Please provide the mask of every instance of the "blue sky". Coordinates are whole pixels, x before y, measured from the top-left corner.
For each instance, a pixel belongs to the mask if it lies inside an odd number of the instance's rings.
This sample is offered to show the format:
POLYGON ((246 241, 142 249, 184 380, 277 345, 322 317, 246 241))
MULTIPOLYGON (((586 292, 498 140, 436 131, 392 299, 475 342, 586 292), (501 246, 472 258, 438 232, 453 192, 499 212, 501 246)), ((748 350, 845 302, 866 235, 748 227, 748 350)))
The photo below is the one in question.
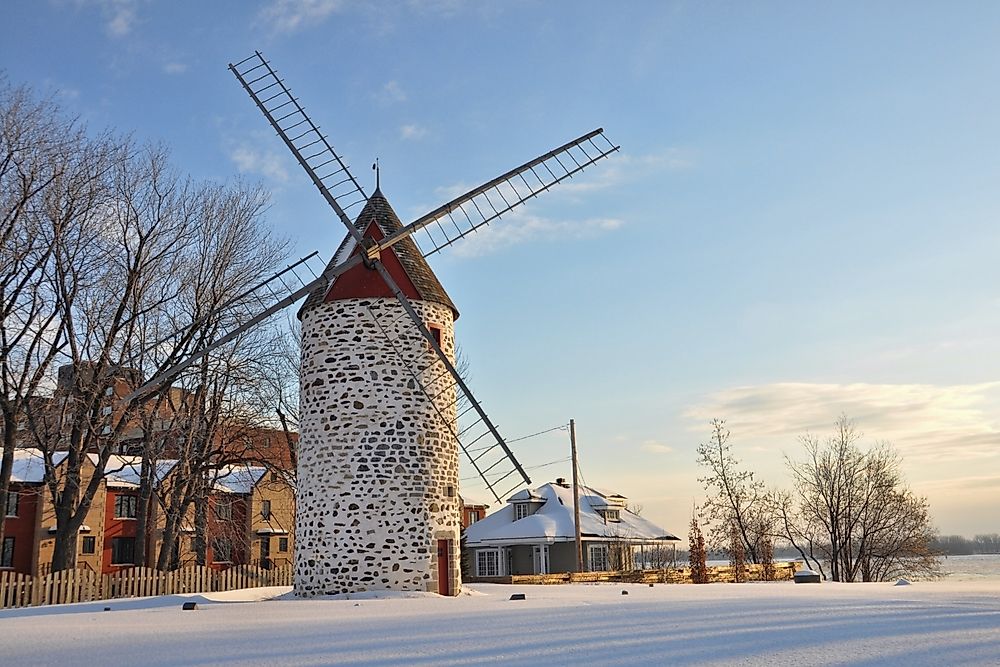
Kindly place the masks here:
MULTIPOLYGON (((693 454, 714 416, 728 419, 737 453, 770 484, 783 484, 782 455, 797 456, 797 437, 808 431, 823 435, 842 411, 855 419, 867 441, 890 440, 901 450, 913 489, 928 496, 942 532, 995 532, 1000 494, 1000 225, 999 7, 993 3, 857 3, 818 8, 814 3, 544 2, 473 3, 456 0, 225 2, 64 1, 4 3, 0 64, 10 79, 52 94, 93 128, 111 127, 171 146, 177 164, 200 179, 260 178, 274 193, 269 219, 300 251, 333 252, 343 233, 338 223, 225 67, 258 49, 266 54, 370 191, 372 159, 381 161, 383 190, 404 220, 428 211, 464 185, 471 187, 599 125, 623 148, 620 154, 431 263, 462 313, 456 332, 472 366, 472 387, 507 437, 513 438, 577 419, 584 477, 594 486, 615 488, 644 506, 644 515, 681 533, 700 494, 693 454)), ((513 445, 525 466, 538 466, 567 456, 567 433, 558 431, 513 445)), ((538 483, 569 474, 568 463, 533 469, 538 483)))

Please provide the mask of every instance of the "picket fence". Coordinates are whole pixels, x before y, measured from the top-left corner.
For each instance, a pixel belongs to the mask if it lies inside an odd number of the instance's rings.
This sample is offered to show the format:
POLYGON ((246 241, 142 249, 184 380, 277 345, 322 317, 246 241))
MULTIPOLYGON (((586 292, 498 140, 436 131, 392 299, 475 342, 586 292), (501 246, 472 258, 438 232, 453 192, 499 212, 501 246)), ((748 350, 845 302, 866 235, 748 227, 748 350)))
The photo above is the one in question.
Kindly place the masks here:
POLYGON ((107 599, 193 593, 217 592, 264 586, 291 586, 293 566, 286 565, 265 570, 254 566, 238 566, 223 570, 214 570, 205 566, 191 566, 171 571, 163 571, 142 567, 129 568, 112 574, 99 574, 89 570, 66 570, 37 577, 5 571, 0 573, 0 609, 9 608, 94 601, 107 599))

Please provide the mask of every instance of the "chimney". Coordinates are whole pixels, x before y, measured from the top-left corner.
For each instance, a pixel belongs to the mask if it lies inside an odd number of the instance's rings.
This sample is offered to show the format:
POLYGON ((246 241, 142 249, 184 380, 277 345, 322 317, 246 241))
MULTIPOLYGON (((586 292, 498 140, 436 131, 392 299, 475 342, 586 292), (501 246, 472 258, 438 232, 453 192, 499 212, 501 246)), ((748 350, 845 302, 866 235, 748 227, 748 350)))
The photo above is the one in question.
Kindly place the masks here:
POLYGON ((565 478, 560 477, 555 480, 555 484, 562 487, 566 488, 570 488, 570 486, 567 482, 565 478))

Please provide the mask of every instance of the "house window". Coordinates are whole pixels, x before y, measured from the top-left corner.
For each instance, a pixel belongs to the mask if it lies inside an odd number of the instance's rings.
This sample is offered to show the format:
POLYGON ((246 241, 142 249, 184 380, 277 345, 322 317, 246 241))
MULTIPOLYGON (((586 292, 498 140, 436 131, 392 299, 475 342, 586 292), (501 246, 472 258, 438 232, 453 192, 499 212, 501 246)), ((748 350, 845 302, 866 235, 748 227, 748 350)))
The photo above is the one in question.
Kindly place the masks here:
POLYGON ((230 498, 217 498, 215 505, 215 515, 218 520, 232 520, 232 503, 230 498))
POLYGON ((111 415, 112 411, 112 407, 110 406, 105 406, 101 408, 101 414, 102 416, 106 416, 111 415))
POLYGON ((212 543, 213 555, 213 561, 217 563, 229 563, 232 559, 232 546, 230 540, 227 538, 220 537, 214 539, 212 543))
POLYGON ((2 550, 0 550, 0 567, 5 568, 13 568, 14 542, 15 538, 11 536, 6 536, 3 541, 2 550))
POLYGON ((271 516, 271 500, 263 500, 261 504, 261 509, 260 513, 263 520, 269 520, 271 516))
POLYGON ((7 504, 6 517, 17 517, 18 515, 20 493, 16 491, 9 491, 7 494, 7 504))
POLYGON ((287 552, 288 550, 289 542, 287 537, 280 537, 278 543, 278 552, 287 552))
POLYGON ((589 545, 588 552, 588 562, 590 571, 608 571, 608 553, 606 545, 589 545))
POLYGON ((531 514, 529 504, 527 503, 518 503, 514 505, 514 520, 516 521, 526 517, 531 514))
POLYGON ((137 496, 118 494, 115 499, 115 518, 124 519, 135 519, 137 515, 137 496))
POLYGON ((476 563, 477 567, 477 576, 484 577, 491 577, 502 576, 503 572, 500 549, 479 549, 477 553, 476 563))
POLYGON ((605 521, 616 522, 620 522, 620 510, 604 510, 603 514, 604 514, 605 521))
POLYGON ((477 511, 467 511, 467 522, 470 526, 480 519, 477 511))
POLYGON ((82 539, 81 549, 81 553, 85 555, 92 555, 96 553, 96 537, 92 536, 83 536, 82 539))
POLYGON ((130 565, 134 564, 134 555, 135 537, 113 537, 112 544, 111 565, 130 565))

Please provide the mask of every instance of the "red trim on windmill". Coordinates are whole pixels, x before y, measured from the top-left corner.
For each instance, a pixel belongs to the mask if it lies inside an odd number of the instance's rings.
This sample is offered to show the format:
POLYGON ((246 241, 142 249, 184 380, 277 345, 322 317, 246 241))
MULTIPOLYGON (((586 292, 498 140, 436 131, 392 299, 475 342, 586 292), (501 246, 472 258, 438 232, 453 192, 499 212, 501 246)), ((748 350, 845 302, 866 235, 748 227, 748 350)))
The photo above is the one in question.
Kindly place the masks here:
MULTIPOLYGON (((377 272, 368 269, 363 264, 354 267, 336 278, 324 298, 324 302, 356 298, 393 298, 394 294, 377 272)), ((391 247, 381 253, 381 261, 408 299, 420 300, 421 296, 391 247)), ((363 232, 363 237, 379 241, 385 237, 374 217, 363 232)), ((359 245, 351 252, 352 256, 363 251, 359 245)))

